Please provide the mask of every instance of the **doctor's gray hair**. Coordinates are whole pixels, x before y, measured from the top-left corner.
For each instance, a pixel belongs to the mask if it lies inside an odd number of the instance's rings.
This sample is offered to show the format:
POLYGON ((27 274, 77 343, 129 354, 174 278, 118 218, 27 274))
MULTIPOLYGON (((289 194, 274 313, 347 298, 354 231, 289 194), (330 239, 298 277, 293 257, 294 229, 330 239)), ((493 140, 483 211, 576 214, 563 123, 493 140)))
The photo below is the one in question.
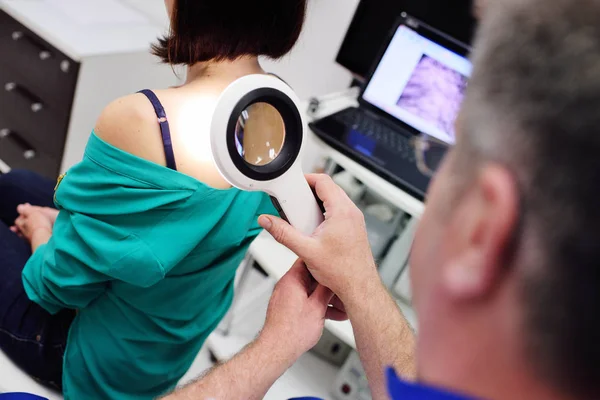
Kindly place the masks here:
POLYGON ((489 0, 477 37, 472 57, 474 68, 463 107, 460 127, 463 133, 456 150, 471 156, 471 160, 493 160, 508 167, 517 179, 520 192, 521 219, 511 263, 521 282, 521 303, 523 307, 523 331, 526 356, 538 376, 559 390, 585 398, 600 398, 600 0, 489 0))

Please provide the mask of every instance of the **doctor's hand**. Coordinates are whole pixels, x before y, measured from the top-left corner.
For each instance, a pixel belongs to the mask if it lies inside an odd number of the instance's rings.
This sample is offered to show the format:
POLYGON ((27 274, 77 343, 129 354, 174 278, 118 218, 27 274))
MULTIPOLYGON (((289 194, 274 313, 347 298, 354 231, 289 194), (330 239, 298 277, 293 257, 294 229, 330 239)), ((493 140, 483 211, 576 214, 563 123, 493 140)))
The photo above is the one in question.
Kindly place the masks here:
POLYGON ((339 186, 338 187, 328 175, 307 175, 307 181, 323 202, 326 211, 325 220, 311 236, 306 236, 281 219, 266 215, 260 217, 259 222, 276 240, 290 249, 305 262, 310 272, 319 283, 331 289, 345 303, 361 296, 369 285, 381 284, 368 240, 364 217, 362 213, 339 186))
POLYGON ((303 262, 298 260, 276 286, 272 295, 269 305, 265 324, 259 338, 279 347, 288 346, 288 352, 290 359, 296 359, 316 345, 322 334, 326 319, 343 320, 347 318, 345 313, 336 308, 329 306, 334 296, 330 290, 314 281, 303 262))

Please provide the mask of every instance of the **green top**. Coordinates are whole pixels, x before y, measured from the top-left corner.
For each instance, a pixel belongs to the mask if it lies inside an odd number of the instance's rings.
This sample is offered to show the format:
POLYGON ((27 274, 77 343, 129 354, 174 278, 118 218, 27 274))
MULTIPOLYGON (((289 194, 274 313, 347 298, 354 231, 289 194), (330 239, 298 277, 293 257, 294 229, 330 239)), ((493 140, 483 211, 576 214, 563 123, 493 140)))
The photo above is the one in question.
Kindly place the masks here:
POLYGON ((69 170, 57 187, 54 200, 60 211, 54 227, 55 233, 47 244, 38 248, 24 268, 23 281, 28 297, 53 314, 64 308, 80 310, 70 329, 64 362, 63 386, 65 399, 151 399, 172 389, 189 368, 206 338, 224 316, 232 301, 235 272, 251 242, 260 232, 256 217, 263 213, 276 213, 265 194, 243 192, 236 189, 216 190, 189 176, 131 155, 103 141, 92 132, 83 161, 69 170))

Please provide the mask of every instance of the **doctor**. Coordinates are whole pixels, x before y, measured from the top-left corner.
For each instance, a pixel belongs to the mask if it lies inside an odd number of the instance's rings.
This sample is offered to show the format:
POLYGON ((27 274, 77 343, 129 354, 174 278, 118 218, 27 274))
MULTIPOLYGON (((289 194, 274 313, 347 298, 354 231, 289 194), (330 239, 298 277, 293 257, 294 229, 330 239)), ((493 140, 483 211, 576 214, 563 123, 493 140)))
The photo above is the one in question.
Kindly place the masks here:
POLYGON ((308 179, 326 206, 326 221, 308 238, 277 218, 261 217, 260 224, 302 258, 276 286, 262 333, 243 352, 169 398, 173 400, 220 399, 260 399, 279 376, 319 340, 325 318, 344 319, 343 304, 354 329, 358 349, 375 399, 596 399, 600 398, 600 245, 600 24, 600 2, 593 0, 501 0, 489 2, 473 55, 474 71, 458 125, 459 138, 433 181, 411 257, 414 305, 419 316, 418 341, 380 281, 369 248, 362 214, 328 177, 311 175, 308 179), (312 287, 308 272, 323 286, 312 287))

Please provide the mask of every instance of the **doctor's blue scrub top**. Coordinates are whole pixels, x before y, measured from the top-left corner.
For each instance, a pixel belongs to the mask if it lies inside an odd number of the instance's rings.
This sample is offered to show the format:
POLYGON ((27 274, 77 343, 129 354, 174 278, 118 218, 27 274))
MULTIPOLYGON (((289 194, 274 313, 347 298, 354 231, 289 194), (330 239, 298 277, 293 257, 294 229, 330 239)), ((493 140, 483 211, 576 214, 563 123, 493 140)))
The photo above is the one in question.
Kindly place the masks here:
POLYGON ((474 400, 473 398, 467 397, 447 391, 430 387, 416 383, 409 383, 401 380, 392 368, 388 368, 386 371, 387 382, 390 399, 395 400, 474 400))
MULTIPOLYGON (((392 368, 388 368, 386 371, 386 377, 388 388, 388 392, 391 400, 476 400, 446 391, 441 390, 414 383, 409 383, 401 380, 392 368)), ((292 400, 322 400, 312 397, 306 397, 302 398, 289 399, 292 400)))

